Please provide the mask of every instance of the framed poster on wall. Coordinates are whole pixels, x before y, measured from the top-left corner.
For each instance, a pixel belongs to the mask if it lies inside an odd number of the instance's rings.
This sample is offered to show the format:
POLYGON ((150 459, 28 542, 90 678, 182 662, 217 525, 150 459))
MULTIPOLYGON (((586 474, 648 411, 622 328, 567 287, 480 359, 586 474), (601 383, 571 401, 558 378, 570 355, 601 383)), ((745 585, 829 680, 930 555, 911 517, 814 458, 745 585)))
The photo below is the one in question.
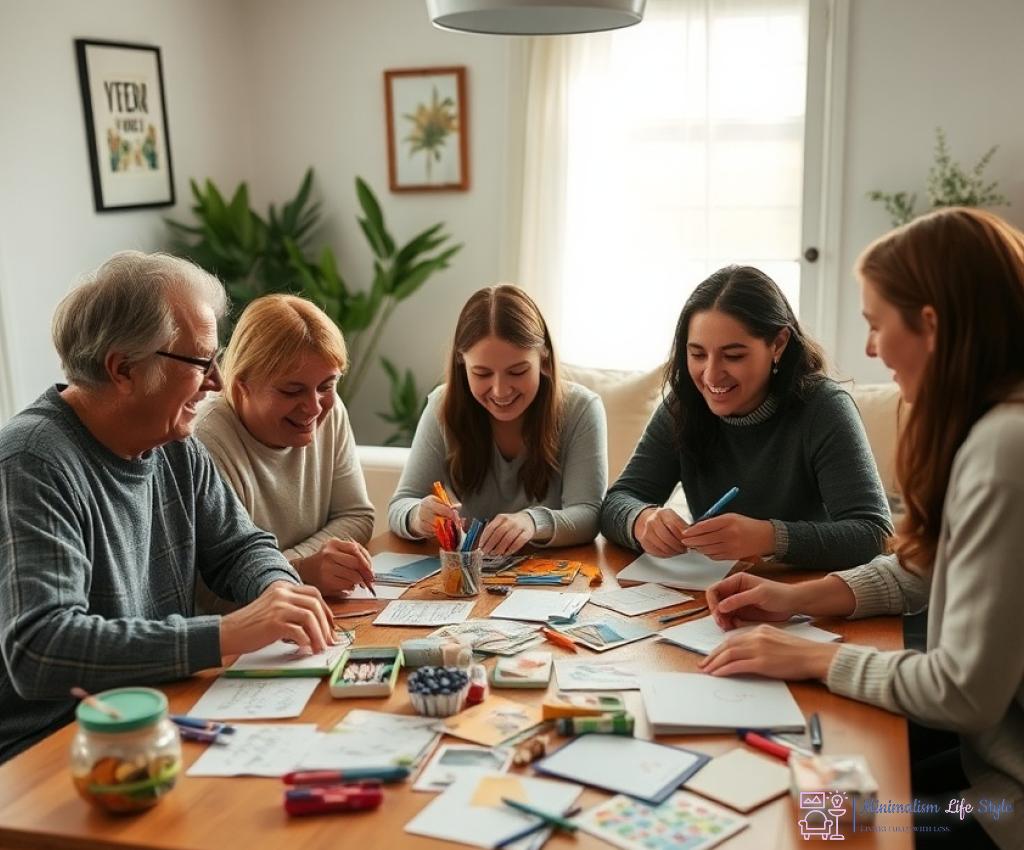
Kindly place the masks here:
POLYGON ((155 46, 77 39, 75 44, 93 187, 95 210, 99 212, 174 205, 175 198, 160 50, 155 46))
POLYGON ((447 191, 466 191, 469 187, 468 131, 465 66, 453 67, 389 70, 384 71, 390 189, 394 192, 447 191))

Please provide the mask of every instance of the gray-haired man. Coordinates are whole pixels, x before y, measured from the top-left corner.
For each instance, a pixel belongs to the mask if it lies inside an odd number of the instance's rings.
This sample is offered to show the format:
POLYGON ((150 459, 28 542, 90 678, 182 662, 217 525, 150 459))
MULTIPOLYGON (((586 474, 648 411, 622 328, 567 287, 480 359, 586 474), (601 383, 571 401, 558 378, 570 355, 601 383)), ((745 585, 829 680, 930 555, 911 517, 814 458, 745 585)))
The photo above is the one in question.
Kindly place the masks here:
POLYGON ((0 430, 0 762, 21 751, 72 717, 69 689, 76 684, 88 690, 177 679, 222 663, 222 656, 256 649, 283 637, 318 651, 334 641, 329 610, 315 588, 299 586, 297 575, 277 549, 274 538, 254 526, 201 445, 191 435, 197 403, 222 384, 216 362, 216 323, 227 305, 221 283, 189 262, 165 255, 124 252, 116 255, 58 305, 53 324, 54 341, 69 383, 52 387, 0 430), (218 594, 246 605, 228 616, 193 616, 193 596, 197 570, 218 594))

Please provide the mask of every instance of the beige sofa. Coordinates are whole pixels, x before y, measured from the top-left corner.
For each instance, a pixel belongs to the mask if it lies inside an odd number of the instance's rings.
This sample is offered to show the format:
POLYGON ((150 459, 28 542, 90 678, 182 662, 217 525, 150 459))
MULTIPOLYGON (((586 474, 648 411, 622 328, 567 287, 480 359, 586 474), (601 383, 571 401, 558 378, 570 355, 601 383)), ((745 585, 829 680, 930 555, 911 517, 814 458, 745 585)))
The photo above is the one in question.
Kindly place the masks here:
MULTIPOLYGON (((645 372, 627 372, 615 370, 588 369, 566 365, 565 376, 590 388, 601 396, 608 418, 609 481, 614 481, 626 464, 648 421, 660 401, 663 373, 661 368, 645 372)), ((897 431, 901 420, 902 404, 896 384, 849 385, 849 389, 859 408, 884 487, 892 503, 897 490, 895 479, 895 454, 897 431)), ((359 446, 359 453, 371 500, 377 509, 374 535, 387 531, 387 505, 396 487, 409 450, 404 448, 368 446, 359 446)))

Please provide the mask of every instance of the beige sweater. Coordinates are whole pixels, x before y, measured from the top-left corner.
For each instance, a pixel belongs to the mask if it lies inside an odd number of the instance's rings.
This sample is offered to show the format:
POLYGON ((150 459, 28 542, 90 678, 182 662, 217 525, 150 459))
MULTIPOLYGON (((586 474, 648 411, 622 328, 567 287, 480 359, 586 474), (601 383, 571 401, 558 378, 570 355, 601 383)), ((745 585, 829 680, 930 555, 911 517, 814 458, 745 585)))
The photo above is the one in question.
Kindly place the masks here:
POLYGON ((371 539, 375 510, 369 500, 347 411, 339 399, 317 431, 308 447, 275 449, 262 444, 250 434, 223 396, 218 396, 202 409, 196 432, 256 525, 274 534, 286 558, 293 560, 314 554, 331 538, 351 539, 364 544, 371 539))
POLYGON ((1024 848, 1024 534, 1024 386, 1011 402, 999 405, 978 421, 955 456, 944 506, 940 538, 929 582, 902 568, 894 556, 879 557, 864 566, 835 574, 848 584, 857 599, 854 617, 895 614, 929 608, 927 651, 880 651, 867 646, 843 645, 836 654, 826 679, 829 690, 906 715, 922 725, 960 733, 963 768, 970 782, 969 797, 1012 803, 1013 812, 996 818, 975 811, 972 815, 1002 849, 1024 848))

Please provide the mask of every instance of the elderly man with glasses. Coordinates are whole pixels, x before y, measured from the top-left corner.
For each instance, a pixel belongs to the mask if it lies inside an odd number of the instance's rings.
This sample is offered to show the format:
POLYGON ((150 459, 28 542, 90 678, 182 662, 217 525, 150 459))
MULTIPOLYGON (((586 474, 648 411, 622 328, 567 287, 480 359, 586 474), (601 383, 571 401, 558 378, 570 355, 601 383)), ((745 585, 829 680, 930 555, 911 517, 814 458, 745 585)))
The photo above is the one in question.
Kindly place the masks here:
POLYGON ((283 637, 318 652, 334 641, 331 613, 315 588, 302 586, 272 536, 255 527, 192 432, 197 406, 206 394, 222 387, 217 362, 217 322, 227 307, 222 284, 190 262, 166 255, 123 251, 110 259, 57 306, 52 334, 69 384, 56 384, 0 430, 0 762, 72 719, 72 686, 94 691, 116 686, 167 681, 220 665, 224 656, 257 649, 283 637), (244 605, 227 616, 195 616, 193 598, 197 572, 220 595, 244 605))

